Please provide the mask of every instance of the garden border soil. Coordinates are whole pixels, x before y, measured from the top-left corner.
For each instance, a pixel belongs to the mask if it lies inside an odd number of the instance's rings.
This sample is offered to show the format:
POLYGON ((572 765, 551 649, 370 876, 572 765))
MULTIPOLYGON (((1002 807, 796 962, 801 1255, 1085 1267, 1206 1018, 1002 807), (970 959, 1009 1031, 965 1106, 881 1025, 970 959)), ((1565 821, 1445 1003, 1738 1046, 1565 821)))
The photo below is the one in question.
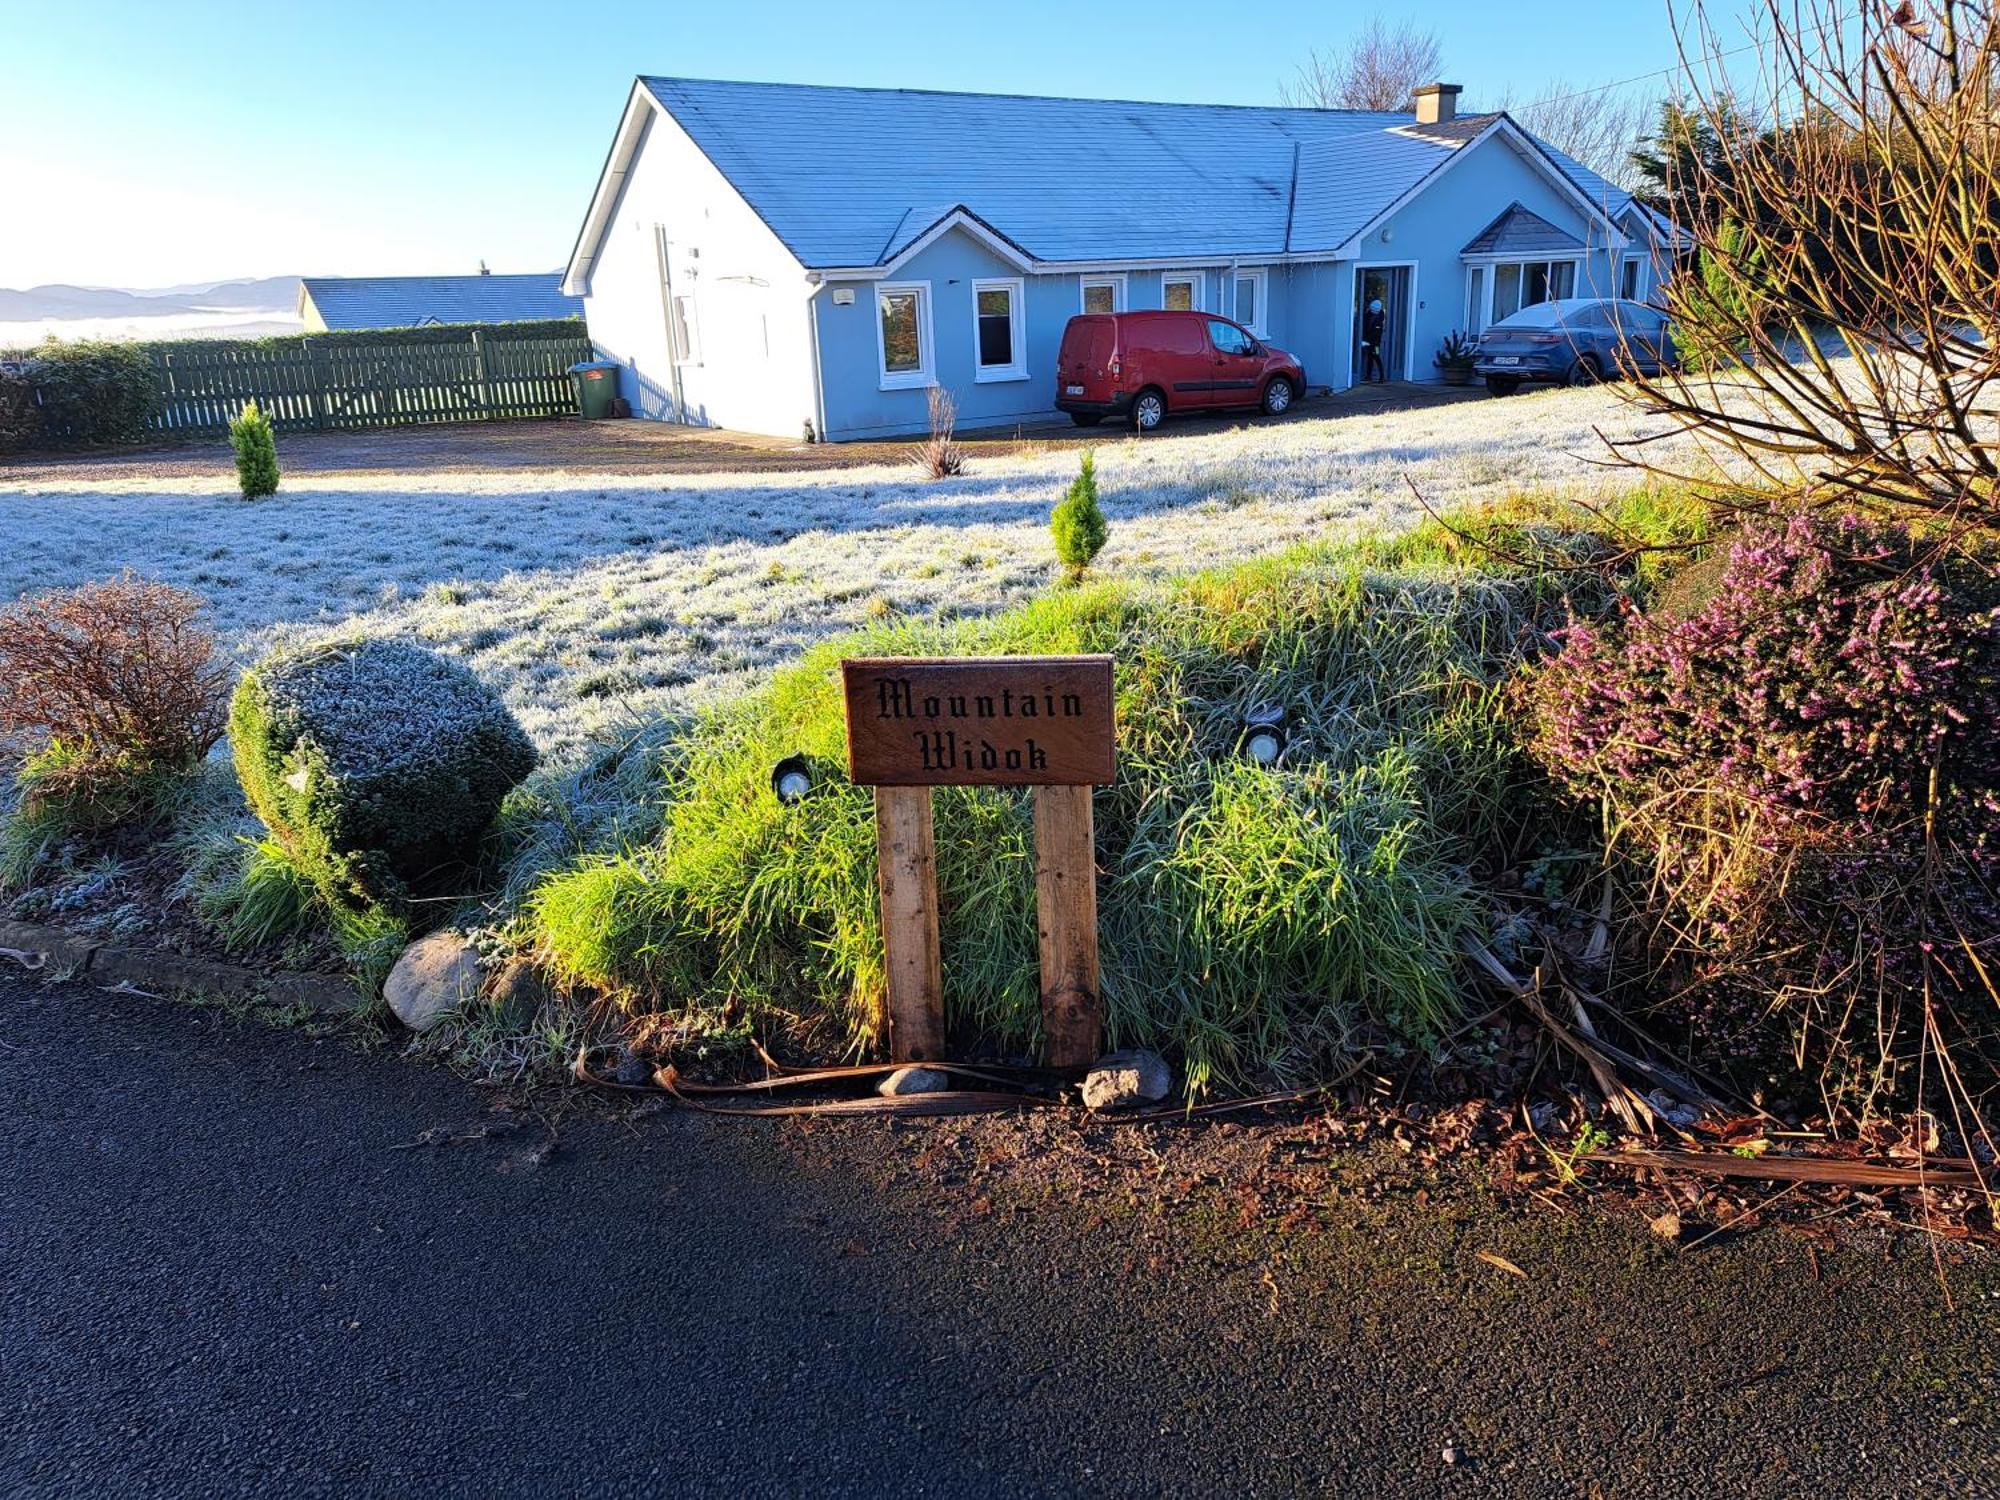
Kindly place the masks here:
POLYGON ((124 946, 74 934, 59 928, 0 918, 0 949, 40 956, 42 964, 24 965, 32 971, 58 969, 85 980, 167 994, 204 994, 224 998, 254 1000, 281 1006, 301 1005, 316 1014, 329 1017, 354 1014, 365 1007, 366 999, 352 980, 334 975, 263 969, 221 963, 164 950, 124 946))

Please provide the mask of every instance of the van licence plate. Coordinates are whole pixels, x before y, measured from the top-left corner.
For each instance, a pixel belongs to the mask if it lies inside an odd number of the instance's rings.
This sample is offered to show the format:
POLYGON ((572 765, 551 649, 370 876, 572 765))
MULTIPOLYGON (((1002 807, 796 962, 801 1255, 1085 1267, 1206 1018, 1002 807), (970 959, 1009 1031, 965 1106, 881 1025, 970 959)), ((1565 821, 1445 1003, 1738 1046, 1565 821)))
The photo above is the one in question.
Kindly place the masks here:
POLYGON ((1073 397, 1079 397, 1083 395, 1085 388, 1079 384, 1070 384, 1065 387, 1065 395, 1073 397))
POLYGON ((1492 364, 1504 366, 1518 365, 1520 361, 1520 356, 1495 356, 1492 360, 1492 364))

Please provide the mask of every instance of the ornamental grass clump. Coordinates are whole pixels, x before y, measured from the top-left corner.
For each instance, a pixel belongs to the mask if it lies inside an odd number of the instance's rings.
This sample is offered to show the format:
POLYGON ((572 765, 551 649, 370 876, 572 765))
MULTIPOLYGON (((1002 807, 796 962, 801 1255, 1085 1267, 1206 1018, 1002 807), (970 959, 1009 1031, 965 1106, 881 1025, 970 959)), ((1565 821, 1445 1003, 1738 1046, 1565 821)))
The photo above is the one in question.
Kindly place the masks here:
POLYGON ((1909 534, 1890 526, 1798 514, 1760 524, 1735 542, 1708 599, 1683 617, 1659 610, 1611 628, 1579 623, 1521 684, 1533 755, 1574 794, 1602 801, 1610 844, 1642 922, 1653 981, 1664 981, 1707 1061, 1758 1057, 1763 1016, 1788 1022, 1798 1060, 1815 1062, 1830 1093, 1865 1104, 1884 1089, 1942 1080, 1962 1103, 1954 1072, 1993 1044, 2000 951, 2000 589, 1975 560, 1921 555, 1909 534))
POLYGON ((536 752, 502 701, 464 666, 404 641, 369 640, 326 644, 272 655, 243 676, 231 704, 229 730, 238 775, 251 806, 328 903, 338 908, 399 905, 410 892, 424 890, 471 864, 508 791, 533 769, 536 752))
POLYGON ((280 476, 274 430, 271 420, 254 399, 245 404, 239 416, 229 423, 229 436, 234 450, 241 494, 245 500, 254 500, 275 494, 279 488, 280 476))

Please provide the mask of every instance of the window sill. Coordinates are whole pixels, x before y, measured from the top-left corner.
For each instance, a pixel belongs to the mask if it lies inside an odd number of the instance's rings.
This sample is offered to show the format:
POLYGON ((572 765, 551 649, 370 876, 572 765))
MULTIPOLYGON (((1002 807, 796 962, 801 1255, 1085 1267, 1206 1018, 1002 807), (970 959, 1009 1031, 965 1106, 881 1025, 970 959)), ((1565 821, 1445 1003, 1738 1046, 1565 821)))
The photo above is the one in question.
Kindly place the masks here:
POLYGON ((935 385, 935 381, 927 372, 918 374, 883 374, 880 378, 879 388, 884 391, 901 390, 926 389, 935 385))
POLYGON ((975 375, 975 383, 1002 383, 1027 381, 1030 377, 1026 369, 1018 367, 1000 367, 996 368, 978 370, 975 375))

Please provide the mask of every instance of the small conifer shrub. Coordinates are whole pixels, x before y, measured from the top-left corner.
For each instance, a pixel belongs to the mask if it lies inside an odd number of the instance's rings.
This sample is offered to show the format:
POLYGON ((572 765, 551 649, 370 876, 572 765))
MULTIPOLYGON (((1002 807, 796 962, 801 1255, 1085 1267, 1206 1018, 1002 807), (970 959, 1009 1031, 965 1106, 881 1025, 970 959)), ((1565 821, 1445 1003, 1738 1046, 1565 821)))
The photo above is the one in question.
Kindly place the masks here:
POLYGON ((1051 530, 1057 555, 1072 579, 1079 579, 1104 546, 1108 535, 1108 524, 1100 506, 1092 452, 1086 450, 1082 457, 1080 474, 1052 514, 1051 530))
POLYGON ((231 421, 229 428, 231 442, 235 452, 240 489, 244 499, 251 500, 275 494, 279 486, 280 474, 274 432, 270 419, 253 399, 245 404, 240 415, 231 421))

